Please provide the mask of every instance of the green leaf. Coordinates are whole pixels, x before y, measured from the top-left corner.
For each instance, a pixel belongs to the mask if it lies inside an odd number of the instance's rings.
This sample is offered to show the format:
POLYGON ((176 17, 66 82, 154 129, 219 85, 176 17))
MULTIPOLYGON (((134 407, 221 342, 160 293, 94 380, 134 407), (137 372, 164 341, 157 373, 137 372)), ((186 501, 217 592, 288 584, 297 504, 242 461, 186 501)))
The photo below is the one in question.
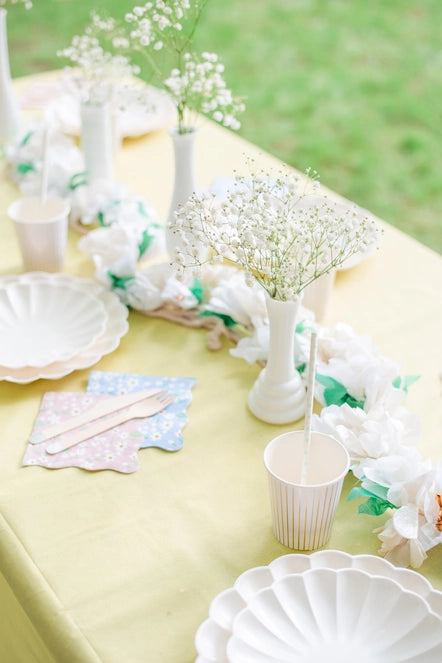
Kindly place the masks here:
POLYGON ((402 389, 406 393, 408 393, 408 388, 418 380, 420 379, 420 375, 408 375, 403 377, 399 376, 394 379, 392 383, 395 388, 402 389))
POLYGON ((153 236, 149 235, 147 231, 148 230, 144 230, 142 236, 142 240, 141 242, 138 246, 139 253, 139 257, 140 259, 150 245, 153 239, 153 236))
POLYGON ((355 486, 357 487, 352 488, 350 492, 347 497, 348 502, 349 501, 359 498, 364 497, 371 497, 372 495, 371 493, 360 486, 355 486))
POLYGON ((22 147, 26 145, 29 141, 34 132, 35 131, 31 130, 27 132, 27 133, 20 142, 20 147, 22 147))
POLYGON ((297 366, 295 367, 301 376, 304 372, 306 368, 306 364, 305 362, 297 366))
POLYGON ((204 294, 204 287, 202 279, 194 279, 193 282, 192 286, 189 288, 192 293, 195 297, 199 303, 202 303, 204 294))
POLYGON ((358 513, 376 516, 381 515, 389 509, 397 509, 399 507, 391 503, 386 497, 388 493, 388 488, 375 483, 363 477, 361 486, 355 486, 350 492, 346 500, 351 500, 364 497, 368 497, 368 499, 358 507, 358 513))
POLYGON ((25 174, 32 171, 35 171, 35 166, 31 163, 21 163, 17 165, 16 169, 19 174, 25 174))
POLYGON ((228 315, 223 314, 214 312, 212 311, 204 310, 206 311, 202 311, 199 315, 202 317, 209 317, 214 316, 219 318, 222 319, 226 327, 231 327, 236 325, 237 323, 235 320, 228 315))
POLYGON ((74 190, 80 186, 88 186, 88 176, 87 171, 83 171, 72 175, 69 181, 68 187, 70 190, 74 190))
POLYGON ((120 277, 116 276, 109 271, 107 273, 111 281, 111 287, 114 289, 125 289, 128 283, 134 280, 135 276, 120 277))
POLYGON ((359 408, 363 409, 365 400, 357 400, 347 392, 346 387, 330 376, 316 374, 315 379, 325 387, 323 395, 327 406, 334 404, 340 406, 346 403, 353 408, 359 408))
POLYGON ((369 499, 358 507, 358 513, 369 515, 377 516, 382 515, 386 511, 391 508, 398 508, 393 505, 389 502, 376 497, 370 497, 369 499))

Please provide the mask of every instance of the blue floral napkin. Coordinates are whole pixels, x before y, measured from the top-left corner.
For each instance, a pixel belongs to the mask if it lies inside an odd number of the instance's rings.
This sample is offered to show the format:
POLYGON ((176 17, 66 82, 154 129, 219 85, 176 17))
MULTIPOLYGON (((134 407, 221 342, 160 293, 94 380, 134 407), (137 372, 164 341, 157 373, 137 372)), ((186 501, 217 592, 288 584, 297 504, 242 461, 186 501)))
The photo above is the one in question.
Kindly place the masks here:
POLYGON ((169 451, 176 451, 182 448, 183 442, 181 432, 188 420, 186 410, 192 399, 191 391, 196 382, 195 378, 147 376, 136 374, 118 373, 96 370, 91 372, 86 391, 90 393, 99 394, 118 395, 132 393, 142 390, 156 388, 164 390, 174 395, 175 399, 164 411, 142 421, 140 430, 144 436, 139 448, 156 447, 169 451))

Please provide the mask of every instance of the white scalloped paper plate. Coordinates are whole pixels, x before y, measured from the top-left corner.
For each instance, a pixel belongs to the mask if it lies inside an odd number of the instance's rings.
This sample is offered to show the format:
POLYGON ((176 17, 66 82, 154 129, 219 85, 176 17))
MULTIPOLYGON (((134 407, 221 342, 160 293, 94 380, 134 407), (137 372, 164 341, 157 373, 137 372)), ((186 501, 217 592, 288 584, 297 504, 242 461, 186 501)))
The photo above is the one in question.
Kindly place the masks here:
POLYGON ((358 569, 313 569, 300 574, 289 574, 279 579, 253 596, 244 609, 235 617, 226 650, 228 662, 233 663, 307 663, 319 661, 330 663, 384 663, 440 663, 442 652, 442 617, 432 612, 428 604, 419 594, 406 590, 397 582, 389 578, 373 575, 358 569))
MULTIPOLYGON (((47 277, 54 278, 65 284, 80 283, 102 304, 106 313, 106 323, 102 333, 91 345, 68 360, 53 362, 41 367, 29 366, 13 369, 0 365, 0 380, 23 384, 29 383, 39 379, 58 379, 76 370, 88 368, 94 365, 105 355, 115 350, 118 346, 122 337, 126 334, 129 328, 127 320, 128 310, 114 293, 110 292, 98 284, 88 279, 82 279, 66 274, 50 274, 35 272, 22 275, 33 281, 45 281, 47 277)), ((6 276, 4 280, 17 278, 6 276)))
POLYGON ((103 334, 107 323, 107 313, 103 304, 80 280, 61 280, 55 275, 48 274, 46 278, 32 279, 27 274, 0 280, 0 365, 12 369, 18 369, 26 367, 43 367, 52 362, 68 360, 89 347, 103 334))
MULTIPOLYGON (((442 592, 433 589, 431 585, 423 576, 412 570, 396 567, 382 558, 370 555, 351 555, 340 551, 324 550, 309 555, 299 554, 284 555, 276 559, 267 566, 255 567, 241 574, 232 587, 220 593, 211 603, 208 618, 198 628, 195 638, 195 644, 198 655, 195 663, 233 663, 227 654, 228 643, 232 637, 236 618, 254 599, 258 593, 271 587, 276 582, 289 576, 299 576, 314 569, 330 569, 336 571, 342 569, 356 569, 372 577, 389 579, 403 590, 424 601, 432 615, 442 620, 442 592)), ((442 661, 440 648, 434 656, 429 654, 427 659, 415 658, 416 662, 435 663, 442 661)), ((294 662, 301 659, 292 658, 294 662)), ((377 663, 375 659, 370 663, 377 663)))

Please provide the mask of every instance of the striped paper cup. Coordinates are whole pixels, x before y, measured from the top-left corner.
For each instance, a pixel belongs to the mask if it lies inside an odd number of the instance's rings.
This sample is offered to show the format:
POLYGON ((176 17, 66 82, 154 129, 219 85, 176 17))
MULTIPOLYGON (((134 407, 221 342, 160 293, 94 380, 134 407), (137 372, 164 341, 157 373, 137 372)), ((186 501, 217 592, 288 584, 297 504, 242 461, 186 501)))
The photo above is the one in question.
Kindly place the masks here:
POLYGON ((308 457, 308 469, 305 484, 300 483, 304 453, 304 431, 292 431, 274 438, 266 447, 264 453, 264 464, 268 472, 271 508, 274 534, 283 545, 296 550, 314 550, 324 545, 329 539, 344 479, 349 469, 350 461, 349 454, 343 445, 331 436, 315 432, 311 433, 308 457))

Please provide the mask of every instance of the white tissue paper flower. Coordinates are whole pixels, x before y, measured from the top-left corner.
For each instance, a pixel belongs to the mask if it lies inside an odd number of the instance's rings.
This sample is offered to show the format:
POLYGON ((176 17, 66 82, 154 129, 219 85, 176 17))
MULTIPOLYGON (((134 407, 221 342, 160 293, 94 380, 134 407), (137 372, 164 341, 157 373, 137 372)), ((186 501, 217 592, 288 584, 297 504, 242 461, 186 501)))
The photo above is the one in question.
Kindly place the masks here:
POLYGON ((323 408, 320 415, 314 414, 312 418, 312 429, 316 431, 331 435, 343 443, 352 458, 350 468, 357 476, 361 476, 367 459, 378 458, 397 453, 406 455, 409 447, 413 453, 413 448, 408 446, 413 442, 418 443, 403 421, 392 417, 381 407, 373 409, 368 413, 360 408, 352 408, 346 403, 340 406, 332 405, 323 408))
MULTIPOLYGON (((402 399, 401 394, 394 395, 395 390, 392 384, 394 379, 400 375, 400 366, 394 362, 382 356, 378 348, 374 347, 370 338, 357 335, 351 327, 340 322, 334 329, 324 328, 319 331, 316 372, 333 378, 345 387, 348 393, 357 401, 365 400, 364 409, 370 410, 374 404, 397 398, 402 399)), ((325 404, 323 396, 324 386, 317 382, 315 388, 315 396, 320 403, 325 404)))
MULTIPOLYGON (((46 127, 43 123, 35 122, 29 125, 24 132, 19 135, 17 139, 5 145, 5 151, 7 172, 11 178, 19 187, 21 192, 26 196, 39 196, 41 191, 43 164, 44 138, 46 127)), ((52 126, 48 134, 47 158, 48 168, 47 195, 66 198, 71 196, 71 178, 75 175, 84 171, 84 161, 82 153, 73 140, 52 126)))
MULTIPOLYGON (((234 268, 228 268, 232 271, 225 273, 221 271, 221 277, 217 285, 213 289, 211 295, 204 309, 228 316, 252 331, 251 335, 240 339, 235 348, 230 349, 231 356, 243 359, 252 364, 258 361, 265 361, 268 357, 270 335, 264 289, 254 282, 250 282, 245 272, 234 268)), ((308 358, 310 344, 308 328, 303 333, 295 335, 295 358, 296 366, 305 363, 308 358)), ((297 322, 306 321, 308 325, 313 322, 313 313, 300 305, 298 309, 297 322)))
POLYGON ((229 278, 221 278, 218 283, 212 290, 210 298, 204 309, 229 316, 239 323, 247 327, 253 326, 258 327, 262 326, 267 317, 264 290, 257 285, 248 285, 244 271, 234 270, 229 274, 229 278))
POLYGON ((125 302, 138 310, 152 311, 167 303, 170 303, 183 309, 192 309, 198 305, 198 301, 191 291, 189 287, 191 283, 185 283, 176 279, 175 274, 169 264, 163 263, 152 265, 138 272, 133 280, 128 283, 125 289, 125 302))
POLYGON ((427 556, 427 551, 437 545, 442 543, 442 533, 436 526, 440 508, 435 496, 442 494, 442 462, 438 463, 436 470, 429 470, 402 484, 401 497, 403 504, 382 527, 375 530, 383 544, 379 552, 390 561, 395 564, 417 568, 421 565, 427 556))
POLYGON ((139 257, 138 241, 134 236, 128 233, 120 226, 97 228, 81 238, 78 243, 79 249, 89 255, 93 261, 96 270, 95 275, 98 281, 110 285, 111 283, 110 273, 118 277, 126 277, 133 276, 136 270, 139 257))
POLYGON ((71 198, 71 217, 73 221, 79 221, 86 226, 98 222, 103 226, 120 225, 140 238, 143 231, 152 224, 160 224, 159 216, 151 204, 141 196, 130 191, 126 185, 120 182, 104 179, 99 179, 91 185, 76 188, 71 198))

